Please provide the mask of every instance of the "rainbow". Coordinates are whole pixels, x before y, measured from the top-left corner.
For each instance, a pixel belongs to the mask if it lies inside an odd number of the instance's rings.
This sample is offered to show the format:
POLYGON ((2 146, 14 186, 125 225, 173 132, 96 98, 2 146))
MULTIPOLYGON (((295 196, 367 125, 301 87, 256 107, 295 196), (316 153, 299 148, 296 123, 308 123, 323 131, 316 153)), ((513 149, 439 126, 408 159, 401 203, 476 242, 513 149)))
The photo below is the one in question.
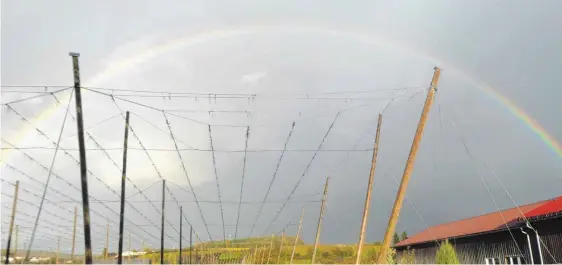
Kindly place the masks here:
MULTIPOLYGON (((457 68, 421 51, 415 49, 403 43, 370 33, 363 33, 345 30, 338 30, 298 25, 300 26, 268 26, 239 29, 229 29, 209 31, 173 39, 163 44, 154 46, 130 57, 110 62, 109 66, 89 80, 83 83, 89 87, 102 86, 104 82, 115 76, 140 64, 145 63, 158 56, 178 49, 214 41, 254 34, 272 32, 309 33, 321 34, 377 46, 398 51, 422 58, 439 66, 449 72, 453 73, 467 81, 485 93, 508 110, 512 114, 520 120, 546 144, 558 157, 562 158, 562 145, 535 120, 510 100, 489 86, 476 80, 457 68)), ((51 117, 59 108, 55 103, 31 121, 36 123, 51 117)), ((21 129, 20 137, 14 142, 17 144, 29 137, 29 133, 33 128, 30 124, 21 129)), ((7 157, 4 151, 10 150, 3 150, 3 160, 7 157)), ((68 100, 68 95, 62 100, 68 100)))

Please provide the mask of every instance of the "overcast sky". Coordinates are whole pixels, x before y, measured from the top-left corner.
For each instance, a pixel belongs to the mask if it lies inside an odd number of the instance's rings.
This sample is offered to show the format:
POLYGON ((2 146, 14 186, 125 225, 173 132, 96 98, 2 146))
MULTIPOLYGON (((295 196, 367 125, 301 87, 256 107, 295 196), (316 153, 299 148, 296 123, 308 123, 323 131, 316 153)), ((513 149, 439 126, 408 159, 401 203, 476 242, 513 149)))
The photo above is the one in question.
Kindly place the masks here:
MULTIPOLYGON (((341 1, 164 1, 2 1, 1 67, 2 85, 72 86, 71 52, 79 52, 83 87, 171 92, 194 92, 212 95, 156 94, 103 90, 144 106, 88 91, 83 92, 84 118, 87 148, 100 150, 87 151, 92 228, 95 252, 103 249, 108 218, 110 223, 110 251, 117 251, 119 199, 124 123, 120 111, 130 110, 133 133, 129 133, 127 200, 125 230, 132 232, 132 248, 159 244, 161 176, 168 181, 166 212, 166 247, 178 246, 179 204, 202 241, 223 239, 223 219, 227 238, 235 236, 242 175, 244 184, 237 237, 247 237, 278 164, 278 172, 252 237, 280 232, 288 223, 296 224, 303 205, 305 209, 303 240, 313 242, 325 177, 331 177, 321 242, 326 243, 356 243, 369 171, 377 114, 385 109, 367 236, 367 242, 381 241, 435 65, 443 70, 397 229, 412 234, 434 225, 515 206, 505 189, 519 205, 560 196, 562 158, 520 119, 477 84, 484 84, 507 98, 536 121, 557 141, 562 140, 561 106, 562 25, 562 1, 356 1, 352 3, 341 1), (185 172, 161 110, 169 110, 167 118, 179 149, 199 149, 181 151, 185 172), (270 223, 296 184, 300 184, 274 223, 270 223), (196 193, 204 220, 194 200, 185 171, 196 193), (243 152, 249 126, 248 155, 243 152), (280 161, 284 144, 290 133, 287 149, 280 161), (467 154, 462 141, 466 143, 474 160, 467 154), (326 135, 321 151, 313 155, 326 135), (256 96, 233 98, 231 94, 256 96)), ((37 160, 33 162, 18 150, 3 150, 2 183, 2 236, 7 236, 14 181, 21 183, 16 224, 20 224, 20 249, 27 243, 47 173, 54 152, 52 143, 59 135, 71 90, 55 94, 61 105, 51 95, 2 106, 2 147, 49 147, 22 150, 37 160), (13 111, 31 121, 32 127, 13 111), (21 170, 27 177, 5 165, 21 170)), ((60 140, 62 149, 58 154, 49 186, 58 191, 49 190, 33 248, 54 249, 54 237, 61 235, 62 250, 69 251, 74 206, 78 206, 79 235, 82 229, 80 188, 74 100, 60 140)), ((44 92, 44 88, 2 87, 2 103, 35 95, 13 91, 44 92)), ((289 225, 286 233, 294 235, 297 226, 289 225)), ((78 252, 83 251, 83 238, 78 239, 78 252)))

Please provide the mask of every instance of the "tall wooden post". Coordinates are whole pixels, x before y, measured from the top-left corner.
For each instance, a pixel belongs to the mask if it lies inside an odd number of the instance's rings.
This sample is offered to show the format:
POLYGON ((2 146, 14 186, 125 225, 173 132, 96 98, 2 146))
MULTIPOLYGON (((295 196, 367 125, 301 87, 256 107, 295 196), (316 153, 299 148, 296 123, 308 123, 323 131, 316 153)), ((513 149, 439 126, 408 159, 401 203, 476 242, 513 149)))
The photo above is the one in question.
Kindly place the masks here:
POLYGON ((14 222, 15 218, 17 202, 18 197, 19 185, 19 181, 16 181, 14 194, 13 198, 12 213, 10 219, 9 233, 8 238, 6 250, 6 255, 5 264, 9 264, 10 248, 14 222))
POLYGON ((55 264, 59 264, 60 247, 60 236, 58 236, 57 239, 57 248, 56 253, 55 264))
MULTIPOLYGON (((24 251, 27 247, 27 243, 24 243, 24 247, 23 249, 24 251)), ((26 259, 22 259, 21 264, 24 264, 25 260, 26 259)))
POLYGON ((290 260, 290 264, 294 263, 293 262, 296 250, 296 247, 299 240, 300 235, 302 228, 303 219, 304 215, 304 207, 303 207, 300 220, 299 223, 298 229, 296 235, 295 241, 294 243, 292 252, 290 260))
MULTIPOLYGON (((199 247, 196 247, 195 250, 195 263, 198 264, 200 262, 199 255, 198 256, 199 252, 199 247)), ((200 242, 201 247, 202 246, 202 242, 200 242)), ((191 264, 193 264, 192 262, 191 264)), ((190 241, 191 243, 191 240, 190 241)))
POLYGON ((263 264, 262 259, 263 261, 264 251, 263 253, 262 248, 260 245, 258 248, 258 252, 257 259, 255 260, 259 261, 255 264, 263 264))
POLYGON ((165 194, 166 182, 167 181, 163 180, 162 189, 162 204, 161 223, 161 248, 160 253, 161 263, 159 264, 164 264, 164 236, 165 216, 165 194))
POLYGON ((267 250, 267 245, 263 245, 262 248, 262 253, 260 261, 260 264, 265 264, 266 255, 268 248, 267 250))
POLYGON ((124 224, 125 206, 126 180, 127 158, 128 143, 129 121, 129 117, 130 115, 129 111, 126 111, 125 122, 124 140, 123 159, 122 164, 121 187, 120 210, 119 236, 118 247, 118 258, 117 263, 122 265, 123 257, 123 240, 124 224))
POLYGON ((131 256, 131 233, 129 230, 128 243, 128 250, 129 254, 127 258, 127 259, 129 262, 130 264, 131 256))
POLYGON ((435 66, 433 76, 418 125, 405 167, 402 178, 393 207, 379 255, 377 263, 382 264, 386 263, 386 258, 396 226, 399 216, 407 187, 413 167, 420 142, 422 137, 428 114, 432 105, 440 75, 440 69, 435 66))
POLYGON ((257 253, 258 247, 259 246, 255 245, 254 252, 252 256, 252 264, 258 264, 256 263, 257 257, 257 253))
POLYGON ((285 231, 283 230, 281 237, 281 242, 280 244, 279 251, 277 259, 277 264, 279 264, 282 251, 285 238, 285 231))
POLYGON ((268 264, 270 263, 270 259, 273 246, 274 239, 274 235, 273 233, 271 238, 269 250, 268 252, 267 263, 268 264))
POLYGON ((311 264, 315 264, 315 262, 317 251, 319 244, 320 235, 322 222, 323 218, 326 201, 329 181, 330 177, 327 177, 324 190, 319 217, 317 226, 317 230, 315 240, 312 257, 311 264))
POLYGON ((75 247, 76 236, 77 218, 77 207, 75 207, 74 210, 73 230, 72 240, 71 255, 71 261, 74 261, 75 247))
POLYGON ((16 225, 16 231, 15 240, 14 251, 14 255, 17 256, 18 247, 19 237, 19 225, 16 225))
POLYGON ((190 247, 189 248, 189 264, 192 264, 192 247, 193 249, 192 240, 193 230, 192 226, 190 226, 190 230, 189 243, 190 247))
POLYGON ((109 245, 109 219, 108 221, 106 231, 106 240, 105 249, 104 258, 106 261, 107 263, 108 255, 109 249, 108 251, 109 245))
POLYGON ((88 186, 88 180, 87 175, 88 173, 86 161, 86 153, 84 136, 83 115, 80 80, 79 58, 79 53, 70 53, 73 62, 74 84, 75 94, 76 114, 78 138, 79 150, 80 164, 81 186, 83 209, 85 252, 85 264, 92 264, 91 236, 90 225, 89 197, 88 186))
POLYGON ((376 167, 376 163, 378 151, 380 132, 381 125, 382 121, 382 114, 378 114, 378 119, 375 140, 373 151, 371 167, 369 177, 367 189, 362 220, 357 251, 356 264, 361 264, 361 257, 364 240, 365 239, 364 234, 366 230, 368 219, 370 205, 375 172, 376 167))
POLYGON ((180 206, 180 221, 179 238, 179 264, 181 264, 183 263, 182 256, 182 222, 183 220, 182 215, 183 211, 182 210, 182 206, 180 206))

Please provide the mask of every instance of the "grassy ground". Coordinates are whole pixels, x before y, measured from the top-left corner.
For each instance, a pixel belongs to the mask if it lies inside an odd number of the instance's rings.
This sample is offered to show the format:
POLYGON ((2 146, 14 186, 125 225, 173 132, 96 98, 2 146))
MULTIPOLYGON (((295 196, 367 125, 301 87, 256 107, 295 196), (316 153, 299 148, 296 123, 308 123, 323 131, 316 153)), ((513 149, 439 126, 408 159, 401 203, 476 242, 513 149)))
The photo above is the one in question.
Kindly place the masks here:
MULTIPOLYGON (((281 237, 273 237, 273 244, 271 236, 264 238, 259 238, 241 239, 234 241, 227 241, 225 246, 225 242, 217 242, 196 244, 192 250, 192 255, 193 263, 211 263, 215 264, 222 263, 256 263, 260 264, 267 263, 268 259, 270 264, 289 263, 291 256, 295 239, 294 237, 287 237, 282 239, 281 237)), ((316 263, 327 263, 355 264, 356 245, 320 245, 316 255, 316 263)), ((293 263, 298 264, 310 264, 314 247, 299 240, 296 247, 293 263)), ((379 244, 366 244, 363 249, 362 260, 363 263, 374 263, 374 260, 379 250, 379 244)), ((147 254, 133 258, 132 262, 146 262, 149 260, 154 264, 160 264, 160 254, 158 250, 151 251, 146 248, 147 254)), ((164 251, 164 259, 166 264, 179 264, 179 250, 175 249, 168 249, 164 251)), ((185 248, 182 252, 183 263, 189 263, 189 249, 185 248)), ((51 257, 55 257, 54 253, 39 252, 34 256, 51 257)), ((62 254, 59 261, 64 262, 68 258, 66 254, 62 254)), ((94 260, 101 260, 101 255, 94 255, 94 260)), ((76 255, 77 260, 84 257, 76 255)))
MULTIPOLYGON (((227 241, 225 246, 225 242, 217 242, 201 244, 197 244, 192 251, 193 261, 199 263, 241 263, 239 262, 259 264, 267 263, 268 257, 271 264, 283 264, 289 263, 293 249, 293 245, 295 238, 286 238, 282 241, 280 237, 273 239, 269 238, 260 238, 244 239, 233 241, 227 241)), ((321 245, 317 251, 316 258, 316 263, 336 263, 355 264, 356 245, 321 245)), ((300 240, 296 247, 293 263, 298 264, 310 264, 314 246, 305 244, 300 240)), ((379 244, 370 244, 363 247, 362 262, 367 263, 373 263, 379 250, 379 244)), ((167 250, 164 255, 165 263, 178 264, 179 250, 167 250)), ((149 253, 141 257, 150 260, 155 264, 160 263, 160 253, 149 253)), ((185 264, 189 262, 189 250, 187 249, 182 252, 185 264)))

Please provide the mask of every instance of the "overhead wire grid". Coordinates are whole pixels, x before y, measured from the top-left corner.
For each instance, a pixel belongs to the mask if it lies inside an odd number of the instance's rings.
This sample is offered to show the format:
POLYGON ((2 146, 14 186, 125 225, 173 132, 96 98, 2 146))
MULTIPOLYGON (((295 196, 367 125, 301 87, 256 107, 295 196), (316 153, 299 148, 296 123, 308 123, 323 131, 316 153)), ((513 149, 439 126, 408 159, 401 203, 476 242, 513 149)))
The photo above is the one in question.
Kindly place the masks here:
MULTIPOLYGON (((267 194, 261 201, 250 202, 253 204, 258 204, 262 210, 265 203, 274 202, 283 202, 283 206, 279 210, 280 214, 288 203, 299 203, 314 202, 314 200, 310 201, 292 201, 291 199, 299 185, 300 181, 304 177, 319 151, 322 152, 322 145, 328 136, 332 127, 333 127, 341 112, 369 106, 372 104, 355 106, 339 111, 324 136, 318 148, 314 150, 299 149, 291 150, 287 150, 287 144, 291 136, 295 123, 293 121, 291 130, 286 140, 284 148, 280 150, 274 149, 263 149, 249 150, 247 144, 250 127, 246 125, 230 124, 211 124, 193 119, 186 116, 175 114, 173 110, 169 110, 158 108, 139 102, 126 99, 123 95, 105 93, 99 91, 109 91, 109 89, 89 88, 84 88, 100 95, 107 96, 119 110, 119 113, 87 127, 85 132, 89 141, 93 143, 96 147, 87 149, 101 151, 103 154, 116 169, 121 170, 119 165, 108 152, 112 150, 120 150, 123 148, 114 148, 104 147, 98 138, 97 140, 90 130, 110 121, 117 117, 122 116, 124 112, 116 101, 118 100, 143 108, 163 113, 167 124, 169 133, 166 134, 175 142, 175 149, 165 149, 165 151, 176 151, 180 157, 180 161, 184 164, 181 154, 182 151, 187 150, 210 152, 214 156, 214 152, 244 152, 245 156, 249 152, 280 152, 281 154, 275 172, 278 170, 285 152, 315 152, 301 178, 297 183, 289 196, 283 200, 276 200, 270 201, 267 194), (198 124, 205 125, 209 128, 209 140, 211 145, 210 149, 198 149, 190 147, 186 149, 180 149, 177 142, 181 141, 175 136, 167 115, 198 124), (226 127, 245 128, 247 131, 244 150, 221 150, 216 148, 212 142, 212 127, 226 127)), ((158 227, 159 225, 152 221, 151 217, 144 214, 140 207, 132 204, 142 202, 129 199, 126 201, 130 209, 138 213, 149 224, 145 225, 126 219, 126 227, 135 228, 133 233, 143 244, 152 245, 157 241, 158 236, 151 232, 147 231, 142 227, 151 226, 158 227)), ((64 88, 58 90, 45 92, 36 92, 36 96, 15 101, 8 102, 3 104, 9 111, 17 116, 22 120, 35 127, 35 130, 43 137, 54 144, 56 143, 41 129, 15 109, 12 105, 21 103, 32 99, 50 96, 59 104, 61 103, 55 94, 66 91, 64 88)), ((353 100, 363 98, 361 97, 334 97, 326 96, 326 98, 315 96, 287 94, 285 95, 269 95, 265 96, 255 95, 243 95, 253 100, 266 99, 270 100, 275 99, 281 99, 285 100, 291 98, 297 100, 305 99, 324 100, 353 100)), ((3 149, 8 149, 15 150, 22 154, 28 159, 38 165, 46 172, 48 169, 44 164, 30 154, 29 151, 45 150, 52 150, 47 147, 20 147, 16 146, 5 139, 2 141, 9 146, 3 146, 3 149)), ((92 214, 113 224, 111 227, 113 230, 117 223, 114 220, 119 217, 117 211, 107 204, 112 200, 104 200, 94 197, 91 193, 90 197, 93 204, 99 204, 114 215, 110 217, 96 210, 92 210, 92 214)), ((134 182, 130 176, 127 176, 127 181, 135 190, 135 196, 140 194, 144 199, 142 203, 147 203, 158 213, 160 213, 158 207, 154 204, 158 200, 150 199, 144 193, 147 189, 142 189, 134 182)), ((157 151, 157 149, 147 148, 131 126, 132 135, 138 142, 141 147, 139 150, 144 152, 151 162, 154 169, 161 180, 166 179, 158 169, 155 162, 150 157, 149 151, 157 151)), ((218 203, 221 207, 225 203, 229 203, 233 202, 238 204, 238 217, 240 213, 241 206, 251 203, 242 200, 244 190, 242 184, 240 190, 240 196, 238 201, 223 201, 220 197, 220 189, 218 186, 218 176, 216 172, 217 165, 213 158, 213 166, 215 169, 215 174, 219 198, 218 203)), ((42 184, 52 194, 61 197, 58 201, 71 201, 78 204, 79 200, 74 199, 65 190, 42 184)), ((91 178, 99 183, 107 189, 116 199, 120 196, 112 185, 103 180, 92 169, 87 172, 91 178)), ((60 146, 60 150, 64 155, 79 164, 79 162, 71 153, 74 149, 60 146)), ((105 229, 106 224, 95 222, 92 222, 97 231, 95 235, 103 238, 105 231, 100 229, 105 229)), ((248 224, 240 224, 238 218, 235 225, 236 231, 240 227, 251 227, 252 232, 261 213, 257 213, 254 223, 248 224)), ((37 178, 25 173, 16 167, 10 165, 9 167, 21 175, 25 176, 29 179, 34 179, 34 182, 41 184, 42 182, 37 178)), ((52 172, 55 178, 65 182, 71 188, 78 191, 80 189, 59 174, 52 172)), ((211 201, 200 200, 195 194, 195 190, 190 184, 191 190, 184 190, 183 192, 191 193, 196 203, 203 202, 211 203, 211 201)), ((335 94, 355 94, 372 93, 373 91, 354 91, 348 92, 322 93, 326 95, 335 94)), ((168 187, 167 192, 171 194, 174 201, 178 207, 187 202, 175 199, 172 192, 168 187)), ((212 96, 208 95, 194 95, 194 97, 205 98, 221 99, 221 97, 216 95, 212 96)), ((177 233, 177 227, 169 221, 169 215, 166 215, 167 226, 170 227, 177 233)), ((378 99, 387 99, 391 102, 400 97, 395 95, 392 97, 381 97, 378 99)), ((227 225, 224 222, 224 216, 222 216, 223 239, 224 241, 226 236, 224 230, 227 225)), ((183 95, 168 93, 168 97, 180 98, 184 97, 183 95)), ((144 118, 143 120, 163 132, 165 131, 144 118)), ((272 189, 274 183, 276 172, 273 177, 269 186, 268 190, 272 189)), ((358 150, 343 150, 324 150, 335 152, 342 151, 346 152, 359 151, 358 150)), ((177 240, 177 236, 171 236, 167 234, 168 240, 177 240)), ((186 165, 183 165, 185 175, 189 181, 186 165)), ((55 204, 56 200, 49 199, 47 203, 55 204)), ((74 137, 77 134, 72 134, 65 137, 67 139, 74 137)), ((142 119, 142 115, 133 112, 134 115, 142 119)), ((181 216, 187 220, 190 226, 193 226, 186 216, 181 216)), ((40 227, 44 227, 48 222, 41 222, 40 227)), ((207 228, 209 240, 213 240, 207 228)), ((276 214, 272 223, 277 219, 279 214, 276 214)), ((201 218, 204 220, 203 213, 200 209, 201 218)), ((71 113, 71 117, 74 121, 76 118, 71 113)), ((396 90, 408 91, 408 89, 398 89, 396 90)), ((125 96, 132 98, 134 94, 125 96)), ((9 93, 19 93, 14 90, 9 93)), ((362 97, 369 100, 373 98, 366 97, 362 97)), ((360 151, 369 151, 369 149, 359 150, 360 151)), ((154 95, 163 92, 155 92, 154 95)), ((206 227, 209 225, 204 221, 206 227)), ((117 90, 110 89, 112 92, 117 90)), ((76 243, 80 244, 79 239, 76 243)), ((133 91, 127 91, 129 94, 133 91)), ((263 124, 261 126, 268 126, 263 124)))

